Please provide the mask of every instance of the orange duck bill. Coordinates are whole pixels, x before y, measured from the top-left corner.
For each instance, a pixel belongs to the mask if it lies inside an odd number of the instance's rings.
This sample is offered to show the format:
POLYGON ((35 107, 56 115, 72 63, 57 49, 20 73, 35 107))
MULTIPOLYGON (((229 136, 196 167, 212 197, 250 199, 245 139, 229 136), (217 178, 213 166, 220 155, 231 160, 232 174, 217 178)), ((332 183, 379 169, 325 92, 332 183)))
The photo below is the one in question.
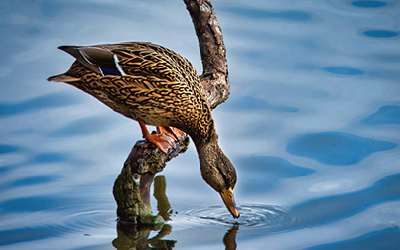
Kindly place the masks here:
POLYGON ((226 206, 228 210, 236 220, 238 218, 240 217, 240 213, 236 206, 233 195, 233 191, 232 188, 229 188, 229 189, 225 191, 220 193, 221 197, 222 197, 223 201, 226 206))

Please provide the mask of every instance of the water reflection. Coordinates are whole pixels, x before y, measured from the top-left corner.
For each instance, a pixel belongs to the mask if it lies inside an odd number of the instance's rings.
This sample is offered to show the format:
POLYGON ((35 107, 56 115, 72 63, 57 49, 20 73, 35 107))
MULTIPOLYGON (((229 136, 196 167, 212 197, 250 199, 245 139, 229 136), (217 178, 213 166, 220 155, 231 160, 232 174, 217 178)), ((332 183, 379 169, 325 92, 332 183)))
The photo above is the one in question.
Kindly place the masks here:
MULTIPOLYGON (((176 246, 177 242, 176 240, 164 239, 172 230, 172 226, 167 224, 154 227, 155 226, 145 226, 139 227, 136 225, 129 224, 119 223, 117 227, 117 233, 118 237, 113 240, 112 244, 116 249, 121 250, 129 250, 133 249, 140 250, 148 249, 171 250, 176 246), (151 231, 158 230, 158 232, 156 236, 149 238, 151 231)), ((227 230, 222 240, 225 246, 225 250, 236 250, 237 246, 236 240, 236 236, 239 229, 239 225, 234 225, 231 229, 227 230)))
MULTIPOLYGON (((112 242, 113 246, 119 250, 139 249, 137 250, 146 249, 161 249, 169 250, 173 248, 177 241, 175 240, 162 239, 172 232, 172 226, 168 224, 160 224, 150 225, 136 224, 119 221, 117 225, 117 233, 118 237, 112 242), (149 238, 151 231, 158 231, 157 235, 151 238, 149 238)), ((166 223, 171 220, 170 215, 172 212, 170 203, 166 194, 166 180, 164 176, 158 176, 154 178, 154 194, 153 194, 157 201, 158 216, 164 217, 163 218, 166 223)))
POLYGON ((157 202, 157 211, 159 211, 158 216, 159 214, 162 218, 163 216, 164 221, 170 221, 171 219, 170 217, 173 211, 172 211, 170 203, 168 198, 166 195, 166 181, 165 176, 156 176, 154 180, 154 197, 156 198, 157 202))
POLYGON ((239 226, 235 225, 230 229, 226 233, 223 238, 223 242, 226 248, 224 249, 227 250, 235 250, 237 246, 236 241, 236 235, 239 229, 239 226))
POLYGON ((115 248, 119 250, 123 250, 138 249, 136 250, 153 249, 168 250, 173 249, 177 241, 175 240, 162 239, 172 231, 172 226, 167 224, 158 226, 144 226, 140 227, 129 223, 119 223, 117 227, 117 234, 118 236, 112 243, 115 248), (158 234, 151 238, 149 238, 150 232, 154 230, 159 230, 158 234))
MULTIPOLYGON (((160 224, 150 225, 136 224, 119 221, 117 225, 117 233, 118 237, 112 241, 113 246, 119 250, 138 249, 138 250, 145 249, 156 249, 169 250, 174 248, 177 242, 178 241, 164 238, 172 232, 172 226, 168 224, 160 224), (158 231, 156 236, 150 238, 151 231, 158 231)), ((165 222, 171 221, 171 216, 173 213, 170 203, 166 194, 166 180, 164 176, 157 176, 154 180, 154 196, 157 201, 158 216, 162 216, 165 222)), ((228 250, 232 250, 236 249, 236 234, 239 228, 239 223, 235 222, 232 228, 227 231, 223 238, 223 242, 228 250)), ((218 209, 214 208, 210 211, 206 211, 206 213, 217 210, 219 211, 219 215, 215 215, 211 220, 219 220, 224 221, 225 219, 219 217, 228 216, 229 220, 233 220, 230 214, 226 212, 225 207, 218 207, 218 209)), ((192 213, 188 215, 192 218, 202 218, 200 214, 192 213)), ((252 224, 257 224, 261 221, 253 221, 252 224)), ((250 217, 254 217, 253 213, 250 217)))

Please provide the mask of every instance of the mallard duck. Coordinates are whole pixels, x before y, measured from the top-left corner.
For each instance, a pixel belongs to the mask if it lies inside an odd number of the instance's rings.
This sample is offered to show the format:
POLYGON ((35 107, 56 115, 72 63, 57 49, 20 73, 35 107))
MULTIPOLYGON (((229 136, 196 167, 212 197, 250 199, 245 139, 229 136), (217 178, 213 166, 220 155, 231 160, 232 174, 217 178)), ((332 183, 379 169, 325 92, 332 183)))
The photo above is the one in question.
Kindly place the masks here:
POLYGON ((175 127, 190 135, 196 147, 199 156, 202 179, 220 194, 227 208, 235 219, 240 216, 233 197, 233 191, 237 178, 235 169, 218 145, 218 138, 208 103, 198 75, 195 69, 187 59, 168 49, 155 44, 140 42, 128 42, 119 44, 109 44, 89 46, 62 46, 58 48, 73 56, 76 60, 67 72, 48 78, 49 81, 64 82, 76 87, 93 96, 120 114, 139 122, 144 138, 156 144, 163 152, 167 152, 170 144, 157 134, 150 134, 145 125, 154 125, 176 133, 175 127))

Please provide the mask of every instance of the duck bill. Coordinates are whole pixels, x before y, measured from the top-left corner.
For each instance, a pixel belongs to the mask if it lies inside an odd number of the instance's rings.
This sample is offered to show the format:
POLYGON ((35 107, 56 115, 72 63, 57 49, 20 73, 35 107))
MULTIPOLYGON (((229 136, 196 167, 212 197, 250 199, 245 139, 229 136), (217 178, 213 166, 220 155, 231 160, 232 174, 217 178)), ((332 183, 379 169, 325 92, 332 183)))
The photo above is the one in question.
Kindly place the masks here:
POLYGON ((224 192, 221 192, 220 194, 222 198, 224 203, 229 211, 235 219, 239 218, 240 214, 239 211, 236 206, 233 195, 233 191, 232 188, 230 188, 224 192))

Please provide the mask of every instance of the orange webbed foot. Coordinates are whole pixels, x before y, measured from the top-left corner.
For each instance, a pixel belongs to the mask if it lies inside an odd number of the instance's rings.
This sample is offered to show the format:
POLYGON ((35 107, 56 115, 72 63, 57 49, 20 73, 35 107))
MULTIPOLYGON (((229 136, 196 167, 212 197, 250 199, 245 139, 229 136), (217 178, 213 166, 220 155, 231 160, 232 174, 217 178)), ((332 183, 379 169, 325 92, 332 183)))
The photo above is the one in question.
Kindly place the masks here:
POLYGON ((147 129, 145 124, 142 120, 138 120, 142 131, 143 137, 145 139, 153 143, 162 151, 167 154, 168 154, 168 152, 169 148, 173 148, 173 146, 166 135, 166 134, 170 133, 162 127, 157 127, 157 130, 158 134, 150 134, 147 129))
POLYGON ((173 137, 178 141, 180 141, 186 134, 181 130, 174 127, 169 126, 167 127, 157 126, 157 132, 160 134, 167 134, 171 137, 173 137))
POLYGON ((150 134, 149 136, 145 138, 147 140, 153 143, 162 151, 167 154, 168 154, 168 150, 171 148, 173 148, 172 144, 168 141, 163 134, 150 134))

